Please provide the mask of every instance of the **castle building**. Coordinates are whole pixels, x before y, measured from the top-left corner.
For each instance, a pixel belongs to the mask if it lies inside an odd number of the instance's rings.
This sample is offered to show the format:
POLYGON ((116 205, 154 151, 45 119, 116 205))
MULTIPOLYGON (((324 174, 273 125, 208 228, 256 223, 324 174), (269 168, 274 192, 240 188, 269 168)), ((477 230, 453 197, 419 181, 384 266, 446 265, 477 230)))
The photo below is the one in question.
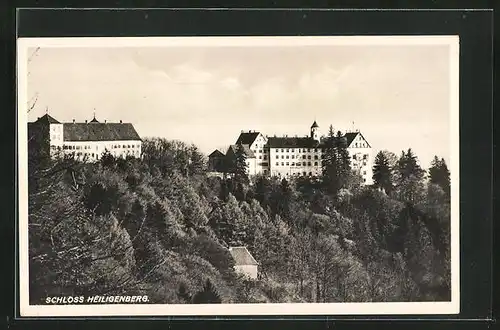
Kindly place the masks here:
POLYGON ((45 141, 49 143, 39 144, 49 149, 50 156, 54 156, 59 153, 74 155, 78 159, 86 159, 89 161, 97 161, 105 151, 109 151, 114 157, 126 157, 128 156, 140 158, 141 154, 142 140, 131 123, 114 123, 100 122, 94 117, 90 122, 78 123, 74 121, 67 123, 61 123, 49 115, 45 114, 34 122, 28 123, 28 141, 45 141))
MULTIPOLYGON (((322 160, 324 156, 325 148, 324 140, 320 136, 319 126, 315 120, 312 125, 308 136, 300 137, 277 136, 270 137, 256 131, 242 131, 235 144, 229 147, 226 157, 230 157, 235 151, 238 144, 243 145, 247 159, 247 170, 249 175, 262 174, 281 177, 286 177, 302 175, 307 176, 320 176, 322 172, 322 160)), ((351 169, 361 175, 365 184, 372 184, 372 151, 370 145, 361 133, 357 132, 348 132, 343 135, 347 144, 347 150, 351 159, 351 169)), ((223 153, 217 150, 209 156, 209 162, 213 163, 222 159, 223 153)))

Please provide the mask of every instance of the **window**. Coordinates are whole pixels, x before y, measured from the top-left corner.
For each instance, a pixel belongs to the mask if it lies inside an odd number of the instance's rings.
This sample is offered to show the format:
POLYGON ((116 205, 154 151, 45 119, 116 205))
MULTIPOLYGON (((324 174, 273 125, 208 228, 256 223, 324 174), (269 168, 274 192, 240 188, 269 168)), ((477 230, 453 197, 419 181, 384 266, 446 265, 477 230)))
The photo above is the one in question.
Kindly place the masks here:
POLYGON ((306 155, 303 155, 302 158, 305 159, 306 159, 306 155))
POLYGON ((363 171, 363 175, 366 175, 366 171, 363 171))
POLYGON ((286 155, 286 159, 289 159, 289 155, 286 155))
POLYGON ((301 163, 304 165, 302 166, 306 166, 306 162, 301 163))
POLYGON ((314 162, 314 165, 317 166, 318 166, 318 162, 314 162))
POLYGON ((311 149, 307 149, 308 152, 311 152, 311 149))
POLYGON ((286 166, 289 166, 289 162, 286 162, 286 166))
POLYGON ((291 155, 291 159, 295 159, 295 155, 291 155))
POLYGON ((284 152, 284 149, 281 149, 281 152, 284 152))
POLYGON ((259 153, 262 153, 262 150, 259 150, 259 153))
POLYGON ((366 183, 366 179, 364 178, 363 177, 363 182, 366 183))
POLYGON ((283 156, 282 154, 281 159, 284 159, 284 155, 283 156))
POLYGON ((307 172, 304 171, 303 174, 305 177, 307 174, 307 172))
POLYGON ((307 162, 309 163, 306 165, 311 166, 311 162, 307 162))
POLYGON ((309 175, 312 176, 312 172, 309 172, 309 175))
POLYGON ((352 158, 354 160, 356 160, 356 155, 353 155, 352 158))
POLYGON ((291 166, 294 166, 296 164, 293 162, 292 161, 291 166))
POLYGON ((363 157, 364 160, 366 160, 368 155, 366 154, 364 154, 363 157))
POLYGON ((321 156, 321 159, 324 159, 325 157, 325 155, 323 153, 321 156))
POLYGON ((276 162, 276 166, 279 166, 279 162, 276 162))
POLYGON ((318 159, 318 155, 315 155, 314 158, 315 159, 317 160, 318 159))
POLYGON ((262 156, 259 156, 259 159, 262 159, 262 156))
POLYGON ((311 159, 311 155, 307 155, 309 156, 306 158, 311 159))
POLYGON ((284 166, 284 162, 281 162, 281 166, 284 166))
POLYGON ((267 160, 267 156, 265 154, 263 157, 264 160, 267 160))

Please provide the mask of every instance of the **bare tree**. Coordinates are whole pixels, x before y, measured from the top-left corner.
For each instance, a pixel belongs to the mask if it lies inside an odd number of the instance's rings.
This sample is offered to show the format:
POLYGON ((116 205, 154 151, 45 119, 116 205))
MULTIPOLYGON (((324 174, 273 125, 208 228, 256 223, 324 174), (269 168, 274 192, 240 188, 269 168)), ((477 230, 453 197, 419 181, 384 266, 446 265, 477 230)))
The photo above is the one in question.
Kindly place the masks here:
MULTIPOLYGON (((37 91, 30 99, 28 102, 27 106, 28 110, 27 109, 28 114, 31 110, 33 110, 36 105, 38 98, 39 94, 37 91)), ((31 54, 28 58, 28 66, 36 55, 37 56, 38 53, 40 49, 40 47, 37 47, 31 54)), ((27 74, 29 76, 31 72, 29 70, 27 74)))

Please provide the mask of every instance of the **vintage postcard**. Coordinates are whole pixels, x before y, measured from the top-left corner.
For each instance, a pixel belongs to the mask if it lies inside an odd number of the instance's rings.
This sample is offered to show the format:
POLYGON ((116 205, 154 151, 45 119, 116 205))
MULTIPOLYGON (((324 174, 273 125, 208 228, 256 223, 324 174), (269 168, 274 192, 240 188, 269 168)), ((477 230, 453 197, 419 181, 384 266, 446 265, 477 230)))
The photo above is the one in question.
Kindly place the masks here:
POLYGON ((458 36, 342 36, 336 37, 184 37, 146 38, 31 38, 18 40, 18 84, 19 284, 21 316, 358 315, 459 314, 459 225, 458 36))

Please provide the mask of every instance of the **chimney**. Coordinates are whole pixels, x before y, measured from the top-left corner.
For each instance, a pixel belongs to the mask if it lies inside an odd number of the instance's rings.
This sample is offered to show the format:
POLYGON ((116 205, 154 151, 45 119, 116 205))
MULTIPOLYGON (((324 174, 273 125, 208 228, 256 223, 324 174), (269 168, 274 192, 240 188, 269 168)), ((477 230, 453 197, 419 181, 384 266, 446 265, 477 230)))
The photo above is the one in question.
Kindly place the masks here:
POLYGON ((106 121, 108 120, 104 120, 104 123, 108 122, 106 121))
POLYGON ((86 123, 89 121, 85 120, 85 124, 86 123))
POLYGON ((73 119, 73 123, 75 123, 75 119, 73 119))
POLYGON ((122 120, 120 120, 120 123, 122 123, 122 120))

